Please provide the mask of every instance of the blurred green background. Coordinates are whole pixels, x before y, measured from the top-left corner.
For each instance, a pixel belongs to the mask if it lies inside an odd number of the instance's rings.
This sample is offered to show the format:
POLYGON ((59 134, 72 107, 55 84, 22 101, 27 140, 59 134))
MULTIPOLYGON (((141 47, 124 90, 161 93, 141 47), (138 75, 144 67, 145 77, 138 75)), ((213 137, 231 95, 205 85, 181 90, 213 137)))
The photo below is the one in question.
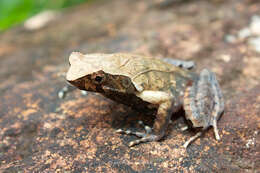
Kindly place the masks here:
POLYGON ((81 3, 85 2, 94 1, 92 0, 0 0, 0 31, 2 31, 16 24, 18 24, 22 22, 26 19, 44 10, 49 9, 53 9, 58 10, 71 6, 81 3))

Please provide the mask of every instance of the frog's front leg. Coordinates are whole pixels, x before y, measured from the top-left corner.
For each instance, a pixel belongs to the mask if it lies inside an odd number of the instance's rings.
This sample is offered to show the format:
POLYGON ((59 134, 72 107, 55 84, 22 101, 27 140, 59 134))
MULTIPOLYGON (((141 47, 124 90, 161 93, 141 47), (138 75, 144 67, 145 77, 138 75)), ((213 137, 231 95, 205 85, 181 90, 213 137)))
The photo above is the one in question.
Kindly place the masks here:
POLYGON ((71 92, 76 89, 78 89, 76 87, 68 84, 65 86, 60 90, 59 89, 58 96, 61 100, 62 99, 66 97, 67 93, 71 92))
POLYGON ((199 137, 203 132, 211 126, 213 126, 214 130, 215 138, 220 141, 217 125, 217 121, 224 110, 224 99, 214 73, 204 68, 200 74, 198 81, 193 82, 192 86, 187 88, 185 92, 184 99, 184 107, 186 114, 185 113, 186 118, 192 122, 193 127, 202 127, 202 130, 188 140, 184 145, 185 148, 193 141, 199 137))
POLYGON ((159 105, 155 121, 152 129, 147 126, 145 126, 145 131, 147 132, 135 132, 128 130, 125 131, 120 129, 116 132, 122 133, 135 135, 141 138, 141 139, 136 140, 129 143, 129 146, 133 146, 135 145, 143 142, 156 141, 160 140, 164 135, 170 121, 171 116, 175 109, 176 105, 176 103, 174 106, 174 102, 173 99, 171 95, 167 93, 159 91, 144 91, 139 94, 136 95, 141 98, 145 101, 155 104, 159 104, 159 105))
MULTIPOLYGON (((67 85, 62 88, 62 89, 58 91, 58 95, 59 99, 64 99, 68 93, 69 93, 77 89, 78 88, 69 84, 67 84, 67 85)), ((81 94, 85 96, 86 94, 87 96, 87 91, 81 90, 81 94)))

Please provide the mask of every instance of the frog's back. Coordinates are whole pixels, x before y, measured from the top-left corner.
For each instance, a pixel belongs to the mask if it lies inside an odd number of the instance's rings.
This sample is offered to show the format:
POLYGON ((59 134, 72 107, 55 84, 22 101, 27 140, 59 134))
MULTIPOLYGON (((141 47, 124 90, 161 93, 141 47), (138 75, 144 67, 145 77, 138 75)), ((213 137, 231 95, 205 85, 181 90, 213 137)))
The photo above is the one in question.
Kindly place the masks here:
POLYGON ((192 74, 186 70, 172 65, 160 60, 156 58, 148 57, 132 54, 126 54, 120 53, 118 54, 114 54, 115 58, 113 59, 119 59, 122 63, 117 69, 119 73, 124 72, 126 76, 130 77, 132 81, 135 85, 137 89, 144 90, 168 90, 170 86, 176 86, 176 82, 182 83, 182 81, 192 77, 191 76, 192 74))
POLYGON ((118 69, 118 70, 127 72, 130 75, 134 76, 139 73, 149 70, 154 69, 154 70, 167 71, 174 71, 178 69, 174 66, 165 62, 164 62, 159 59, 146 56, 143 56, 134 54, 118 53, 119 54, 114 54, 115 59, 120 59, 121 63, 118 69))
MULTIPOLYGON (((142 72, 146 71, 150 69, 164 71, 174 71, 178 70, 178 68, 172 65, 155 58, 140 55, 123 53, 118 53, 114 54, 90 54, 84 55, 87 57, 85 61, 89 61, 91 58, 98 63, 97 66, 103 68, 101 69, 107 73, 117 75, 125 75, 131 78, 142 72)), ((93 64, 93 62, 90 63, 93 64)))
MULTIPOLYGON (((171 82, 175 82, 177 77, 189 75, 189 72, 180 68, 167 63, 156 58, 148 57, 140 55, 123 53, 109 54, 88 54, 84 55, 79 53, 73 53, 70 58, 71 64, 81 64, 75 66, 77 77, 83 76, 98 71, 102 70, 106 73, 113 75, 121 75, 129 77, 135 86, 138 91, 145 90, 156 90, 164 88, 171 84, 171 82)), ((71 76, 67 74, 67 79, 71 76)))

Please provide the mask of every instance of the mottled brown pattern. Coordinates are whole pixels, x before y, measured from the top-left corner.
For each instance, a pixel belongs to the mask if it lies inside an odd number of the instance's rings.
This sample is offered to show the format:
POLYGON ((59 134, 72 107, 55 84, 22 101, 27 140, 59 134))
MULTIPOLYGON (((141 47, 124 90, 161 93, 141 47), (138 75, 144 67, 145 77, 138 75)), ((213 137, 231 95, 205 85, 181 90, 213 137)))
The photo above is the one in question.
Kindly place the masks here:
MULTIPOLYGON (((198 81, 205 82, 194 73, 182 68, 177 67, 155 58, 132 54, 121 53, 109 54, 88 54, 84 55, 78 52, 72 52, 69 59, 70 65, 71 65, 66 76, 68 82, 82 90, 97 92, 119 103, 127 105, 140 112, 153 115, 158 107, 158 109, 153 127, 150 131, 145 133, 120 130, 118 131, 128 134, 135 134, 142 139, 130 142, 130 146, 145 142, 159 140, 164 136, 172 114, 178 112, 183 103, 183 96, 185 88, 192 83, 197 83, 191 86, 197 86, 198 81)), ((195 127, 203 127, 206 128, 210 125, 209 121, 205 120, 204 119, 213 116, 210 114, 204 114, 204 106, 201 115, 194 117, 194 109, 188 117, 193 123, 193 119, 200 119, 201 119, 206 123, 201 123, 197 126, 197 120, 194 123, 195 127)), ((192 100, 201 101, 195 97, 201 93, 190 94, 192 100)), ((202 87, 206 86, 207 88, 212 84, 208 85, 206 82, 202 87)), ((210 111, 214 109, 214 107, 209 107, 210 111)), ((214 102, 213 98, 208 98, 213 100, 209 102, 214 102)), ((202 91, 201 94, 206 93, 202 91)))
MULTIPOLYGON (((151 103, 153 107, 158 107, 156 118, 152 129, 145 132, 136 132, 129 130, 125 130, 119 129, 118 132, 137 136, 141 138, 130 143, 129 147, 143 142, 158 141, 163 137, 168 126, 172 114, 177 112, 183 105, 184 100, 184 110, 187 110, 186 118, 191 122, 193 127, 201 127, 204 131, 211 126, 214 128, 214 133, 217 140, 220 140, 217 125, 217 121, 224 110, 224 102, 222 93, 214 73, 205 68, 198 75, 186 69, 172 65, 158 59, 134 54, 119 53, 111 54, 88 54, 84 55, 78 52, 72 52, 69 59, 70 67, 66 76, 68 82, 81 89, 88 91, 97 92, 113 100, 131 107, 141 112, 152 112, 148 110, 151 103), (189 99, 184 99, 184 92, 188 95, 189 99), (140 106, 141 103, 145 106, 140 106), (83 86, 78 86, 80 84, 83 86)), ((186 141, 184 145, 185 148, 203 133, 199 132, 193 137, 186 141)))

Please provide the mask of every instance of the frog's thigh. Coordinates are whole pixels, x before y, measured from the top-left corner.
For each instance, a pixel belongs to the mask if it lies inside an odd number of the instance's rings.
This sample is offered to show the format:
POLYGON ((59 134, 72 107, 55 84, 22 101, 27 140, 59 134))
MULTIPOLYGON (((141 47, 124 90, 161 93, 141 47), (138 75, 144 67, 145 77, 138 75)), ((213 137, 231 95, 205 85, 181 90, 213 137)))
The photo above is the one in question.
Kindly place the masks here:
POLYGON ((163 61, 173 65, 179 67, 186 69, 193 69, 195 67, 195 63, 192 61, 185 61, 176 59, 168 58, 163 58, 163 61))
MULTIPOLYGON (((215 129, 217 129, 216 123, 224 109, 224 101, 223 96, 216 78, 215 74, 207 69, 203 69, 201 73, 200 74, 200 78, 198 84, 198 92, 199 100, 206 103, 206 99, 203 99, 206 97, 210 95, 212 95, 210 102, 211 101, 213 105, 211 112, 211 115, 209 120, 209 124, 213 126, 215 131, 215 129), (206 88, 209 88, 208 93, 206 88)), ((200 112, 204 112, 203 107, 199 108, 201 109, 200 112)), ((217 140, 219 137, 216 136, 217 140)))
POLYGON ((217 121, 224 109, 224 102, 222 94, 214 73, 206 69, 204 69, 200 74, 199 80, 196 82, 190 87, 186 89, 184 99, 184 108, 186 112, 186 118, 192 121, 194 127, 202 127, 205 129, 210 126, 213 126, 216 139, 219 140, 220 138, 218 134, 217 123, 217 121))

